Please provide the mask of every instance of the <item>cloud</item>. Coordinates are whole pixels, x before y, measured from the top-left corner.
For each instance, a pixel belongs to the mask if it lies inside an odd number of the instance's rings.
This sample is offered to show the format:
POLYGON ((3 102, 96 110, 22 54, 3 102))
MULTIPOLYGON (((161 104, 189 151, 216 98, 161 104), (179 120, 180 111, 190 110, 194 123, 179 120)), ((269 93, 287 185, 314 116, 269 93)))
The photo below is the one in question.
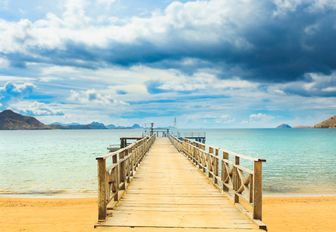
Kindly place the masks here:
POLYGON ((102 5, 104 7, 108 7, 108 8, 114 5, 117 1, 118 0, 98 0, 97 3, 102 5))
POLYGON ((63 116, 64 114, 61 110, 57 109, 57 107, 51 104, 46 104, 36 101, 18 101, 10 104, 9 108, 15 111, 26 115, 35 116, 55 116, 53 115, 59 116, 63 116))
POLYGON ((87 89, 89 90, 79 91, 71 90, 70 93, 69 100, 73 102, 79 102, 84 104, 88 104, 109 105, 114 105, 125 106, 129 104, 125 102, 120 100, 117 100, 112 94, 105 90, 103 91, 99 91, 95 89, 87 89))
POLYGON ((0 57, 0 68, 7 68, 9 65, 9 63, 7 59, 4 59, 0 57))
POLYGON ((126 95, 128 92, 124 90, 118 90, 115 92, 119 95, 126 95))
POLYGON ((279 94, 296 95, 307 97, 336 97, 336 72, 334 72, 329 75, 326 75, 318 73, 309 73, 305 75, 305 79, 299 81, 283 84, 270 86, 268 90, 279 94))
POLYGON ((33 116, 46 116, 55 115, 60 116, 64 113, 54 104, 46 104, 35 100, 31 100, 31 98, 35 98, 35 99, 43 97, 44 95, 42 96, 34 94, 34 90, 36 89, 36 85, 32 83, 28 82, 6 82, 0 89, 0 107, 4 109, 8 108, 20 113, 33 116))
MULTIPOLYGON (((130 124, 135 120, 143 121, 160 118, 160 122, 170 122, 175 115, 183 126, 220 125, 231 127, 241 126, 240 121, 246 121, 248 126, 271 126, 275 123, 289 122, 292 117, 302 118, 312 114, 309 120, 335 113, 335 88, 336 56, 335 52, 336 28, 335 0, 287 0, 281 1, 231 0, 167 1, 153 4, 150 8, 163 7, 150 13, 132 15, 136 10, 128 8, 128 2, 101 0, 99 4, 92 0, 59 1, 64 6, 57 6, 57 11, 50 6, 41 14, 36 15, 30 11, 30 15, 7 18, 6 14, 0 16, 0 82, 2 108, 18 102, 38 102, 32 108, 50 107, 57 112, 63 112, 64 116, 51 113, 42 119, 49 121, 80 120, 86 123, 90 120, 119 121, 130 124), (25 83, 33 85, 30 90, 25 83), (127 10, 127 15, 119 14, 127 10), (39 102, 45 106, 36 106, 39 102), (203 116, 198 118, 190 115, 203 116), (118 112, 111 110, 117 108, 118 112)), ((147 1, 135 4, 133 8, 140 8, 146 5, 147 1)))
POLYGON ((267 114, 261 113, 255 113, 257 114, 251 114, 249 117, 249 119, 251 122, 260 121, 270 120, 274 117, 272 116, 267 114))
POLYGON ((336 56, 335 51, 336 29, 335 24, 336 16, 333 5, 334 1, 276 1, 272 3, 268 1, 249 1, 217 0, 185 2, 174 2, 168 5, 161 13, 157 13, 144 17, 135 17, 123 22, 96 25, 87 13, 89 4, 82 0, 73 0, 66 3, 64 13, 61 17, 49 12, 45 18, 34 21, 23 19, 16 22, 0 21, 1 36, 0 43, 0 53, 11 61, 11 63, 24 65, 28 62, 47 63, 92 68, 103 67, 107 65, 131 66, 138 64, 177 68, 183 71, 188 71, 190 64, 176 62, 190 59, 199 60, 215 67, 222 73, 218 77, 237 76, 243 79, 271 82, 284 82, 302 79, 304 74, 310 72, 319 72, 327 74, 336 68, 335 62, 336 56), (316 25, 313 33, 307 33, 308 28, 316 25), (275 14, 279 9, 282 14, 275 14))
POLYGON ((287 13, 297 11, 295 10, 301 9, 312 12, 320 11, 325 10, 329 10, 336 9, 336 1, 334 0, 274 0, 274 4, 275 4, 277 9, 274 13, 274 15, 280 16, 287 13))
POLYGON ((10 104, 8 108, 9 108, 15 111, 26 115, 35 116, 55 116, 53 115, 59 116, 63 116, 64 114, 61 110, 57 109, 57 106, 55 105, 42 103, 37 101, 14 101, 16 102, 10 104))
POLYGON ((36 87, 34 84, 27 82, 7 82, 1 87, 0 88, 0 101, 4 103, 5 103, 13 99, 20 99, 29 96, 33 91, 36 87))
POLYGON ((242 80, 236 77, 233 77, 229 79, 219 79, 215 70, 201 70, 191 75, 187 75, 177 70, 169 70, 164 78, 157 78, 146 83, 148 92, 152 94, 155 94, 171 92, 190 93, 194 93, 198 91, 209 91, 214 89, 224 91, 224 90, 229 91, 244 89, 253 89, 257 88, 257 84, 244 80, 242 80))

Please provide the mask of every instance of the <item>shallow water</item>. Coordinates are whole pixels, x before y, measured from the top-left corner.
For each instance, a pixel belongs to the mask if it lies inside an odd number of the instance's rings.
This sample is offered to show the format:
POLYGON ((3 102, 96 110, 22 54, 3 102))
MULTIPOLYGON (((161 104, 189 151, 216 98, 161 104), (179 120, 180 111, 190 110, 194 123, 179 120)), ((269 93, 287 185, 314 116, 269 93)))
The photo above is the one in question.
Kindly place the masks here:
MULTIPOLYGON (((120 136, 138 136, 142 135, 142 130, 47 130, 43 131, 0 131, 0 194, 34 196, 53 195, 57 196, 61 195, 84 196, 96 194, 97 185, 96 180, 96 162, 95 157, 107 152, 106 147, 110 144, 118 144, 120 136)), ((263 167, 264 175, 264 189, 266 193, 279 194, 336 194, 336 129, 331 129, 214 129, 206 130, 207 144, 223 147, 230 150, 243 153, 247 155, 261 157, 267 160, 263 167)))

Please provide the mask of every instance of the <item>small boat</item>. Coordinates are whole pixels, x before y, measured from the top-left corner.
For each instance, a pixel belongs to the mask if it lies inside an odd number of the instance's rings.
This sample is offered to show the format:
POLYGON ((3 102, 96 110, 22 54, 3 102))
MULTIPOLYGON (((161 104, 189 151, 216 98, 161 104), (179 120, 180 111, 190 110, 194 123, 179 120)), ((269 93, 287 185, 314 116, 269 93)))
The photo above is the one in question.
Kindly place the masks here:
POLYGON ((120 145, 118 144, 112 144, 113 145, 109 145, 107 148, 108 151, 110 152, 114 152, 120 149, 120 145))

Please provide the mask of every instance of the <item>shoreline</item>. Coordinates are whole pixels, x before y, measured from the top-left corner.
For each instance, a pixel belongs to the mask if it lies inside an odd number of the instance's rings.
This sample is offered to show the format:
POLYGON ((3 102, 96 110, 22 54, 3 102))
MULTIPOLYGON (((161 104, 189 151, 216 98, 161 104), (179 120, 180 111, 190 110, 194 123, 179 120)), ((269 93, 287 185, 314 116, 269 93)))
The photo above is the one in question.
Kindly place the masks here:
MULTIPOLYGON (((93 193, 89 194, 85 193, 76 193, 62 194, 64 193, 58 194, 47 194, 49 193, 43 194, 21 193, 0 193, 0 199, 3 198, 17 198, 26 199, 24 198, 31 199, 37 198, 46 199, 74 199, 78 198, 80 199, 91 198, 95 198, 97 197, 97 193, 93 193)), ((280 198, 300 198, 321 197, 336 197, 336 192, 334 193, 273 193, 265 192, 267 193, 263 193, 263 198, 273 198, 271 197, 280 198)))
MULTIPOLYGON (((0 196, 0 231, 5 232, 22 231, 41 232, 48 231, 52 232, 65 231, 93 231, 93 226, 97 221, 97 200, 95 197, 67 198, 47 197, 43 198, 27 198, 26 196, 5 198, 0 196)), ((263 221, 268 225, 268 231, 273 232, 293 231, 298 232, 332 232, 336 226, 334 219, 336 216, 336 196, 305 196, 307 197, 288 196, 282 197, 265 195, 263 202, 263 221)))

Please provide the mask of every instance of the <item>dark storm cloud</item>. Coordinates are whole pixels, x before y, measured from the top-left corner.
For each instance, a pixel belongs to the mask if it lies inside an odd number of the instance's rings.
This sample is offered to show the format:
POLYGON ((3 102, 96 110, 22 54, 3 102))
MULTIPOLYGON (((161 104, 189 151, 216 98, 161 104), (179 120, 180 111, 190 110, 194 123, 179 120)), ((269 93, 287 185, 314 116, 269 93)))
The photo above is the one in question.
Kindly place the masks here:
MULTIPOLYGON (((259 10, 261 20, 256 20, 247 26, 232 23, 217 29, 219 40, 210 41, 205 30, 203 36, 204 40, 187 39, 180 34, 184 31, 201 31, 205 28, 196 28, 188 25, 181 29, 174 27, 170 28, 162 39, 163 43, 155 42, 145 38, 141 38, 132 43, 117 42, 115 41, 103 48, 73 41, 66 41, 62 49, 30 48, 30 53, 22 54, 7 53, 2 55, 7 57, 13 67, 25 67, 26 62, 49 63, 94 69, 114 65, 124 66, 143 65, 161 68, 174 68, 189 74, 194 72, 201 68, 209 68, 218 70, 218 78, 229 78, 233 76, 238 76, 243 79, 261 82, 289 82, 302 79, 306 73, 311 72, 329 74, 336 69, 336 13, 334 9, 310 10, 310 4, 302 5, 294 10, 275 16, 276 6, 265 1, 259 10), (246 42, 247 46, 234 46, 235 38, 227 40, 228 29, 234 31, 233 35, 237 37, 236 40, 242 39, 246 42), (193 62, 183 62, 187 59, 195 60, 193 62)), ((160 89, 157 84, 153 83, 148 86, 149 92, 157 93, 160 89)))

